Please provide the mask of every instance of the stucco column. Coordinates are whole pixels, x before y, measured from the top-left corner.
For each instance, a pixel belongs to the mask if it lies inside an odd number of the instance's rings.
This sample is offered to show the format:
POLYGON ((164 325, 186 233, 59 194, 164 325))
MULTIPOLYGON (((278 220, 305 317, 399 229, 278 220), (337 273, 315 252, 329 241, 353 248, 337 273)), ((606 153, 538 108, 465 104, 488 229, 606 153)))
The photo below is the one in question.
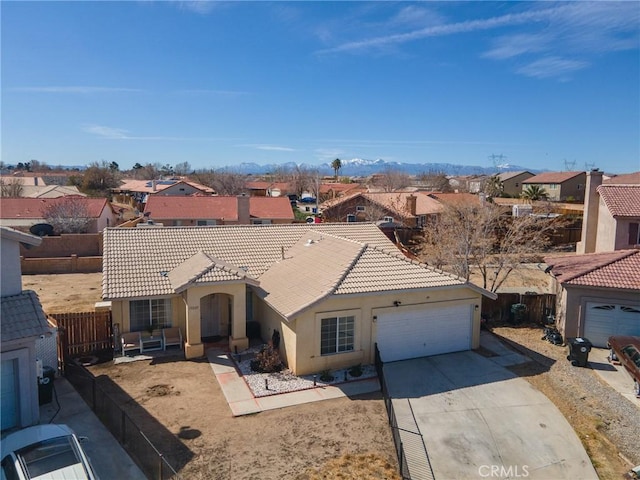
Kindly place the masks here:
POLYGON ((243 350, 249 347, 249 341, 246 335, 246 301, 244 295, 237 295, 233 297, 233 312, 231 336, 229 338, 229 345, 232 352, 237 347, 238 350, 243 350))
POLYGON ((201 341, 200 307, 200 297, 195 298, 195 296, 187 294, 185 300, 187 312, 186 317, 186 329, 185 352, 185 356, 187 359, 200 357, 204 355, 204 346, 201 341))

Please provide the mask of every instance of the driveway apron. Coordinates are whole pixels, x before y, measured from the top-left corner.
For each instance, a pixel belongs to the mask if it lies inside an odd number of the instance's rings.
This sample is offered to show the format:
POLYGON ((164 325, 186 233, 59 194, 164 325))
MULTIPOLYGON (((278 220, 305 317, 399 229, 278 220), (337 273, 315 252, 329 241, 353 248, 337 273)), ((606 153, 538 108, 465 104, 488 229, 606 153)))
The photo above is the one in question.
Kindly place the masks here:
MULTIPOLYGON (((527 382, 496 363, 470 351, 384 364, 384 374, 400 428, 412 431, 418 430, 423 436, 435 479, 481 478, 576 479, 598 479, 597 475, 577 435, 561 413, 550 400, 527 382)), ((407 451, 407 465, 414 480, 421 478, 424 460, 417 449, 407 451)))

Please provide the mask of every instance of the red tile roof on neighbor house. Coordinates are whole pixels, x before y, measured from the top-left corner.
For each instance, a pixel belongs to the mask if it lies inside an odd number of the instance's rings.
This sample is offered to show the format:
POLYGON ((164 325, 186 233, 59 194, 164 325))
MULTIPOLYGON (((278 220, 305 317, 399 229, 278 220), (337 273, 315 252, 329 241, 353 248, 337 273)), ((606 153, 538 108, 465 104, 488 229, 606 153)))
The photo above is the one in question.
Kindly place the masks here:
MULTIPOLYGON (((145 213, 149 213, 154 220, 173 219, 222 219, 230 221, 238 221, 238 200, 236 196, 193 196, 183 197, 161 196, 151 196, 145 206, 145 213)), ((288 197, 249 197, 250 216, 254 218, 273 219, 286 219, 291 220, 295 218, 288 197)))
POLYGON ((597 190, 611 214, 615 217, 640 217, 640 184, 636 185, 619 185, 607 184, 605 185, 600 185, 597 190))
POLYGON ((570 171, 566 172, 544 172, 540 174, 527 179, 522 182, 528 184, 560 184, 577 176, 586 173, 583 171, 570 171))
POLYGON ((164 180, 140 180, 128 179, 119 187, 112 189, 114 191, 145 193, 156 193, 179 184, 186 184, 196 189, 206 193, 213 193, 214 190, 204 185, 189 181, 176 179, 164 180))
POLYGON ((551 272, 560 283, 576 286, 587 286, 603 288, 610 288, 640 290, 640 250, 621 250, 612 252, 552 257, 545 257, 544 261, 552 268, 551 272))
POLYGON ((442 193, 434 192, 432 193, 428 193, 428 196, 434 199, 439 201, 444 204, 455 206, 464 206, 468 205, 479 206, 482 202, 480 196, 475 194, 467 193, 442 193))
POLYGON ((640 184, 640 171, 632 173, 619 175, 614 176, 604 181, 603 183, 608 185, 611 184, 621 185, 622 184, 626 185, 631 184, 636 184, 636 185, 640 184))
POLYGON ((9 219, 31 218, 36 219, 40 219, 44 217, 46 209, 52 204, 56 204, 71 200, 81 202, 85 205, 89 218, 99 218, 108 203, 107 198, 91 198, 80 196, 66 196, 55 198, 3 198, 1 202, 0 211, 0 218, 9 219))

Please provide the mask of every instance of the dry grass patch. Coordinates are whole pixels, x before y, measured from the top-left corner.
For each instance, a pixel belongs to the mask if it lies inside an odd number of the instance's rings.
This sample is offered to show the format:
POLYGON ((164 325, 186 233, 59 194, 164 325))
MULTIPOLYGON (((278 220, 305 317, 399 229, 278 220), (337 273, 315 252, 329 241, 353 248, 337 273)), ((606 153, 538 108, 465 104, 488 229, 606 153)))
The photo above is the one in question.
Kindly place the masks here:
POLYGON ((359 479, 382 480, 400 480, 401 478, 397 472, 396 465, 392 464, 386 459, 377 454, 370 453, 366 454, 346 454, 338 458, 331 460, 319 469, 309 471, 297 478, 300 480, 346 480, 359 479))

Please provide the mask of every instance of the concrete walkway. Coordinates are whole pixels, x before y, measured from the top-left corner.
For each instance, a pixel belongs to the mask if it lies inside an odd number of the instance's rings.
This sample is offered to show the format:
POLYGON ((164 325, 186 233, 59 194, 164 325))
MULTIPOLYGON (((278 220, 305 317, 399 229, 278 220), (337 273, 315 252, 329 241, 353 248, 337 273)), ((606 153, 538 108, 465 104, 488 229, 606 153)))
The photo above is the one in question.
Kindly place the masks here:
POLYGON ((40 406, 40 424, 49 423, 66 424, 79 436, 84 436, 89 438, 81 445, 89 457, 94 469, 99 478, 103 480, 113 479, 146 480, 145 476, 114 437, 100 421, 68 381, 62 377, 55 377, 54 386, 58 401, 54 397, 53 402, 40 406), (60 411, 56 413, 59 403, 60 411))
POLYGON ((215 349, 211 349, 206 352, 208 360, 231 410, 233 416, 239 416, 257 413, 263 411, 276 409, 318 401, 343 397, 348 397, 381 390, 377 377, 360 380, 329 386, 320 386, 310 389, 261 397, 255 397, 245 381, 238 372, 233 361, 229 358, 229 354, 215 349))

